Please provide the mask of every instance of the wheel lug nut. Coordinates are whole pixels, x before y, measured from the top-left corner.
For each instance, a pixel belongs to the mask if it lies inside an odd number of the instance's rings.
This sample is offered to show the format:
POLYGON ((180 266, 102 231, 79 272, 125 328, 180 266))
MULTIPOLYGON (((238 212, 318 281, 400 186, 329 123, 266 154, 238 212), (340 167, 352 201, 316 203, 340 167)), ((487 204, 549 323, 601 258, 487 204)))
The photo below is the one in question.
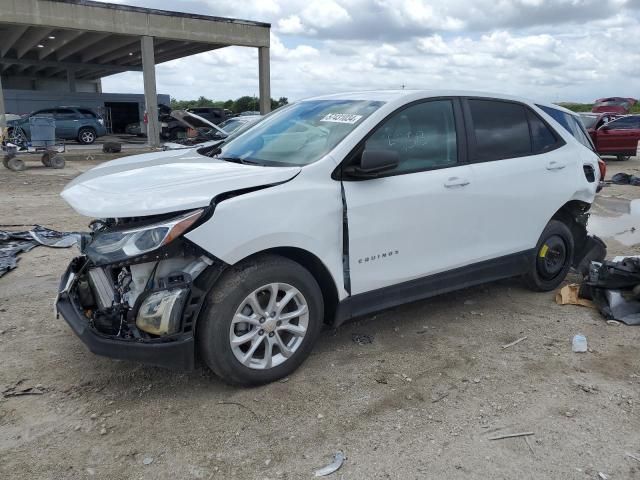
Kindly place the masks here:
POLYGON ((271 317, 275 317, 276 313, 275 312, 271 312, 271 317))
POLYGON ((276 323, 277 326, 281 326, 282 322, 283 321, 278 320, 276 323))
POLYGON ((259 335, 263 335, 264 333, 264 329, 263 331, 262 329, 258 331, 259 335))
POLYGON ((259 323, 261 323, 261 324, 265 322, 265 319, 264 318, 260 318, 259 323))
POLYGON ((270 332, 269 335, 269 337, 273 337, 274 336, 274 332, 270 332))

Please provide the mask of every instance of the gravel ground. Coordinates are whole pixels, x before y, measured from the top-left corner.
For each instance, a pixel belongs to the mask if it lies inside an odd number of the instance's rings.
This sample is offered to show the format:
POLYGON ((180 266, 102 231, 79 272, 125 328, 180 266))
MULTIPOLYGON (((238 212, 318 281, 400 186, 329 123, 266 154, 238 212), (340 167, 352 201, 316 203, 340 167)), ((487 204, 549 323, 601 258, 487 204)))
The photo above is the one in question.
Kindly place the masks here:
MULTIPOLYGON (((620 479, 640 478, 640 327, 609 326, 596 311, 583 307, 555 305, 553 294, 530 293, 516 280, 499 282, 392 309, 325 332, 308 361, 289 380, 250 390, 225 386, 203 367, 181 374, 91 355, 62 320, 53 319, 52 306, 59 276, 75 251, 38 248, 22 256, 18 269, 0 279, 0 389, 36 387, 44 394, 0 398, 0 479, 138 478, 143 479, 312 479, 314 469, 329 463, 335 451, 343 450, 348 458, 340 471, 328 478, 347 479, 535 479, 582 479, 599 478, 620 479), (584 354, 571 353, 571 339, 575 333, 585 333, 591 350, 584 354), (496 435, 533 431, 530 437, 489 440, 496 435), (352 334, 370 335, 374 341, 362 345, 352 342, 352 334), (502 346, 526 335, 526 340, 506 349, 502 346)), ((68 181, 97 162, 70 162, 64 171, 34 167, 19 174, 0 168, 0 223, 5 224, 39 224, 63 230, 85 229, 87 220, 75 214, 57 194, 68 181)), ((612 206, 640 196, 638 187, 610 186, 604 190, 594 212, 607 218, 618 214, 612 206)), ((610 254, 640 254, 640 248, 607 239, 610 254)), ((640 171, 639 159, 609 165, 609 173, 640 171)))

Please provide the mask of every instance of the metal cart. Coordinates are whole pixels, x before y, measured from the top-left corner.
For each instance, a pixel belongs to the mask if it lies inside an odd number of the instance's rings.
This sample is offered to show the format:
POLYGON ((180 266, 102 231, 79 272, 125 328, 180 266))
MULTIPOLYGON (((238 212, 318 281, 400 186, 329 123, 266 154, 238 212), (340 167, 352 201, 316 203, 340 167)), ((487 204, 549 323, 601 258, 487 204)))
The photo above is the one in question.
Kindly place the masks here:
POLYGON ((26 141, 21 144, 15 144, 10 141, 2 141, 3 165, 7 168, 14 171, 22 171, 26 169, 26 164, 22 157, 25 154, 37 154, 41 155, 41 161, 44 166, 56 169, 64 168, 65 164, 65 159, 61 154, 65 152, 65 145, 63 141, 55 139, 55 118, 47 116, 35 116, 29 118, 29 124, 31 141, 26 141))

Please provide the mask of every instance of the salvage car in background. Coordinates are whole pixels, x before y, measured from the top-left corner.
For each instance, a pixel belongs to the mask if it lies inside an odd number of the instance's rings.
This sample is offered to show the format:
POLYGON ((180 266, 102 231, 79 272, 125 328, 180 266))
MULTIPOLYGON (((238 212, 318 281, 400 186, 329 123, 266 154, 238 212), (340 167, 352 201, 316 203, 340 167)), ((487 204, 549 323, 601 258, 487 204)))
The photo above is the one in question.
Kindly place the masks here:
POLYGON ((631 107, 637 103, 637 100, 633 98, 621 97, 607 97, 607 98, 596 99, 592 108, 592 113, 609 113, 626 114, 630 112, 631 107))
POLYGON ((640 139, 640 115, 628 115, 624 116, 607 114, 598 115, 595 119, 581 114, 583 122, 594 144, 597 151, 600 155, 610 156, 614 156, 621 161, 627 160, 636 153, 637 146, 640 139))
POLYGON ((104 124, 104 120, 97 114, 91 110, 86 108, 72 107, 58 107, 38 110, 22 117, 18 120, 8 121, 9 135, 15 143, 21 144, 30 139, 30 135, 29 118, 35 116, 42 116, 53 117, 55 120, 55 132, 56 138, 71 140, 76 140, 82 144, 92 144, 98 138, 107 134, 104 124))
POLYGON ((353 317, 500 278, 521 277, 533 291, 555 290, 571 267, 587 261, 591 242, 584 225, 604 168, 577 116, 564 108, 511 97, 464 92, 403 90, 339 94, 308 99, 279 109, 226 144, 133 156, 105 163, 73 179, 61 195, 79 213, 96 219, 82 243, 82 255, 73 260, 62 278, 56 308, 91 351, 104 356, 141 361, 170 368, 193 368, 196 354, 229 384, 258 385, 290 375, 310 353, 324 323, 335 327, 353 317))

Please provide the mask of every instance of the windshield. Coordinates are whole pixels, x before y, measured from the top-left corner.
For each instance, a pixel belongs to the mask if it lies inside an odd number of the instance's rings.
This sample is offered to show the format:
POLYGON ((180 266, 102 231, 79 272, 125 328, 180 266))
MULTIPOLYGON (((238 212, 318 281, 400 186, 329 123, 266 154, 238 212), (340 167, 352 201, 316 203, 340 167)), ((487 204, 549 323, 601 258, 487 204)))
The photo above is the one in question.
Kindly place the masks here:
POLYGON ((230 119, 225 121, 218 125, 221 128, 226 132, 231 133, 237 129, 245 123, 241 120, 235 119, 230 119))
POLYGON ((366 118, 383 105, 383 102, 378 101, 329 100, 313 100, 301 102, 282 108, 224 146, 218 158, 264 165, 306 165, 317 161, 329 152, 366 118))

